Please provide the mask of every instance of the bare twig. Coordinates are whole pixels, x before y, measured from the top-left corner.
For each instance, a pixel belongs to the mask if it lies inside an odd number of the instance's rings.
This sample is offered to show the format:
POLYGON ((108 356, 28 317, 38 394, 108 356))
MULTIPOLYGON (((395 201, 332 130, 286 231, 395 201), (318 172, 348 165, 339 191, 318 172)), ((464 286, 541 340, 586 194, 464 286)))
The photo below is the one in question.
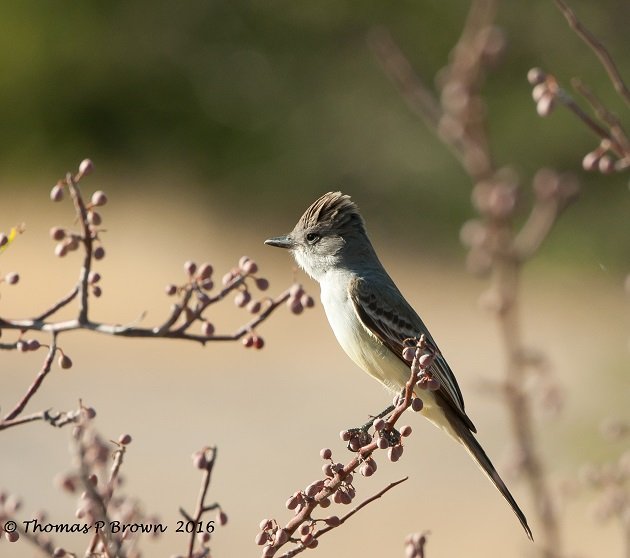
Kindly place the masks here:
MULTIPOLYGON (((89 203, 85 202, 79 186, 80 180, 93 169, 92 161, 85 159, 76 174, 69 173, 52 188, 50 197, 54 201, 62 201, 65 191, 69 193, 81 232, 77 233, 60 227, 51 228, 51 237, 56 241, 55 254, 62 257, 72 250, 83 250, 83 259, 77 283, 69 293, 47 309, 29 319, 0 317, 0 329, 19 331, 19 338, 13 343, 0 343, 0 350, 36 351, 42 346, 37 339, 24 340, 23 335, 30 331, 50 334, 52 340, 41 371, 23 397, 0 423, 0 430, 39 420, 45 420, 59 426, 63 421, 52 420, 47 410, 21 418, 19 417, 50 371, 55 352, 61 351, 60 367, 72 367, 72 360, 58 348, 57 338, 60 334, 78 330, 85 330, 120 337, 185 340, 205 344, 212 341, 235 341, 242 339, 246 347, 262 348, 264 341, 254 332, 283 302, 288 302, 292 312, 298 314, 306 307, 313 307, 314 301, 297 283, 274 298, 268 297, 263 300, 251 301, 250 289, 254 284, 259 291, 268 289, 268 280, 257 274, 258 265, 247 257, 241 257, 237 268, 233 268, 223 279, 223 287, 213 295, 209 293, 214 287, 212 266, 206 263, 199 267, 193 262, 186 262, 187 282, 182 286, 168 285, 167 292, 168 296, 179 295, 179 301, 172 305, 170 315, 162 324, 152 327, 139 327, 135 322, 125 325, 104 323, 90 319, 89 304, 91 296, 100 296, 102 292, 99 285, 100 275, 92 271, 93 263, 106 255, 99 238, 101 215, 95 210, 107 203, 107 198, 103 191, 94 192, 89 203), (205 320, 203 314, 208 307, 223 300, 231 293, 235 293, 237 306, 247 306, 247 310, 254 316, 232 333, 214 334, 214 325, 205 320), (65 320, 54 320, 52 316, 78 298, 76 317, 65 320), (201 333, 193 333, 190 328, 196 324, 200 326, 201 333)), ((14 273, 14 284, 20 278, 14 273)))
POLYGON ((0 429, 2 429, 5 422, 14 420, 24 409, 32 397, 40 387, 45 378, 50 372, 57 346, 56 344, 57 334, 53 332, 50 346, 42 367, 39 373, 25 394, 12 411, 8 413, 0 423, 0 429))
MULTIPOLYGON (((342 432, 342 439, 349 441, 349 448, 356 452, 354 458, 344 465, 332 463, 332 452, 328 449, 323 449, 320 455, 326 460, 331 460, 331 464, 326 466, 326 479, 313 482, 303 491, 295 493, 286 504, 289 509, 295 509, 295 515, 281 528, 274 519, 266 521, 257 540, 258 544, 264 545, 263 556, 269 558, 273 556, 286 544, 290 542, 297 546, 284 553, 281 558, 293 556, 307 548, 313 548, 316 544, 319 536, 340 524, 337 516, 330 517, 325 520, 313 519, 312 514, 318 507, 328 507, 331 496, 336 502, 350 503, 354 494, 352 483, 353 475, 361 465, 361 475, 370 476, 377 468, 372 456, 379 449, 389 448, 389 459, 396 462, 402 453, 401 435, 407 437, 411 431, 398 433, 393 429, 404 412, 412 405, 415 387, 431 377, 430 367, 436 355, 434 347, 427 342, 423 334, 419 339, 407 340, 413 343, 407 347, 412 354, 403 357, 411 363, 410 375, 402 394, 397 397, 395 406, 387 409, 374 420, 360 428, 342 432), (324 521, 328 527, 316 531, 315 524, 320 521, 324 521), (368 430, 371 425, 375 428, 374 437, 370 437, 368 430), (301 528, 302 534, 301 540, 295 537, 296 531, 301 528), (385 446, 381 445, 382 440, 388 440, 385 446), (346 495, 345 501, 340 497, 341 493, 346 495)), ((368 504, 381 496, 390 489, 404 481, 405 478, 388 486, 355 508, 344 517, 344 521, 368 504)), ((414 406, 414 410, 420 410, 422 406, 414 406)))
POLYGON ((611 147, 617 154, 620 157, 630 153, 630 142, 618 117, 609 111, 597 97, 580 79, 574 78, 572 82, 573 87, 588 101, 598 118, 607 125, 610 130, 613 145, 611 147))
MULTIPOLYGON (((494 291, 497 295, 496 316, 506 350, 504 389, 509 414, 515 439, 524 455, 524 475, 536 504, 543 534, 543 555, 547 558, 561 554, 559 527, 544 466, 536 443, 529 396, 525 390, 526 370, 522 357, 524 350, 518 301, 521 268, 524 261, 533 256, 549 233, 568 197, 568 193, 557 190, 539 195, 522 229, 518 233, 515 226, 517 181, 493 165, 482 111, 469 108, 482 106, 480 88, 485 69, 482 46, 494 24, 497 3, 489 0, 472 1, 466 24, 452 52, 450 65, 441 71, 441 105, 437 107, 424 99, 435 99, 427 88, 422 86, 423 102, 412 102, 420 95, 408 96, 415 89, 404 84, 422 84, 405 57, 389 35, 381 33, 375 53, 388 75, 393 78, 401 94, 443 142, 456 156, 470 176, 474 185, 473 201, 483 218, 482 250, 488 257, 494 291), (457 102, 452 102, 451 95, 456 95, 457 102)), ((607 131, 591 119, 569 97, 564 100, 603 137, 610 137, 607 131)))
POLYGON ((58 427, 62 427, 68 424, 75 423, 79 419, 80 410, 67 412, 53 412, 49 409, 42 411, 17 418, 9 420, 2 420, 0 423, 0 430, 2 430, 15 426, 37 421, 43 421, 48 423, 52 426, 58 427))
MULTIPOLYGON (((322 528, 313 534, 313 538, 317 539, 331 530, 336 528, 344 523, 363 508, 374 501, 382 497, 387 492, 393 488, 406 481, 409 477, 405 477, 397 481, 392 482, 388 485, 372 496, 368 498, 355 507, 346 514, 339 518, 339 523, 322 528)), ((308 548, 302 543, 298 543, 296 547, 279 556, 279 558, 292 558, 308 548)))
POLYGON ((605 47, 581 22, 577 17, 573 10, 568 6, 564 0, 553 0, 566 19, 569 25, 582 40, 593 50, 608 74, 615 89, 628 105, 630 105, 630 91, 625 84, 623 79, 613 59, 605 47))
MULTIPOLYGON (((227 520, 226 516, 218 503, 207 504, 206 500, 217 455, 217 446, 203 448, 192 456, 195 466, 203 471, 203 475, 200 490, 198 496, 194 514, 190 514, 180 507, 180 512, 183 516, 193 527, 191 531, 188 546, 187 558, 195 558, 201 555, 195 553, 195 543, 200 535, 207 537, 203 540, 207 543, 210 539, 210 535, 214 530, 214 522, 211 521, 206 524, 206 529, 198 530, 202 523, 202 518, 205 513, 218 509, 220 510, 220 524, 224 524, 227 520)), ((207 546, 202 549, 208 551, 207 546)))

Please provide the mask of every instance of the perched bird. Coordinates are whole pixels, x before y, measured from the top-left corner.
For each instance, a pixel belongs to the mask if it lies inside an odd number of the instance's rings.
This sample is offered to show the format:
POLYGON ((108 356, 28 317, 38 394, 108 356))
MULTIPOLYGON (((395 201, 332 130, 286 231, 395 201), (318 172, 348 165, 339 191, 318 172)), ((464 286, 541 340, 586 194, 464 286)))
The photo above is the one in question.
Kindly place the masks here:
MULTIPOLYGON (((329 192, 318 199, 307 209, 289 234, 268 239, 265 244, 288 249, 302 269, 321 285, 321 300, 331 327, 341 347, 357 365, 392 391, 400 392, 410 375, 409 363, 402 356, 404 340, 424 334, 427 340, 437 347, 424 323, 403 296, 380 262, 368 237, 363 219, 355 203, 341 192, 329 192)), ((464 446, 474 460, 507 500, 531 540, 532 535, 525 516, 474 435, 476 428, 465 412, 464 401, 456 379, 445 359, 438 350, 429 372, 440 382, 436 391, 424 390, 417 392, 424 404, 421 414, 464 446)))

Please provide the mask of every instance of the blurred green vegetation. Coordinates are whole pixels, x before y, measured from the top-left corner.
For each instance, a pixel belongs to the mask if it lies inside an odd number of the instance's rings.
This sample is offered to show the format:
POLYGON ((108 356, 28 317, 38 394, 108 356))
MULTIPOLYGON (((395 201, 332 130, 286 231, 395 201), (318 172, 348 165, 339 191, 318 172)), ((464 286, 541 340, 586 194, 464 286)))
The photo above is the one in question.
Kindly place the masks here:
MULTIPOLYGON (((122 1, 43 2, 6 0, 0 4, 3 32, 0 36, 0 173, 5 202, 16 176, 55 178, 87 155, 94 159, 100 172, 121 176, 121 188, 142 187, 123 182, 128 170, 136 177, 181 169, 227 207, 245 203, 284 224, 322 192, 338 188, 352 194, 371 217, 370 221, 394 238, 402 232, 417 231, 417 241, 448 252, 458 249, 456 229, 474 213, 468 200, 469 180, 449 153, 410 111, 378 66, 366 44, 366 35, 375 25, 387 27, 428 83, 444 64, 462 26, 469 2, 436 0, 391 2, 194 0, 183 2, 122 1)), ((542 165, 575 172, 583 178, 583 197, 562 221, 543 252, 551 259, 626 270, 630 253, 628 176, 603 177, 581 172, 581 157, 596 145, 595 137, 571 115, 556 110, 547 120, 537 117, 525 76, 531 66, 541 66, 568 83, 570 76, 581 76, 610 107, 627 119, 628 111, 614 93, 596 58, 569 28, 551 0, 525 2, 504 1, 498 19, 507 36, 507 51, 486 85, 490 132, 498 163, 514 165, 526 183, 542 165)), ((570 0, 582 20, 606 43, 625 76, 630 78, 628 55, 628 0, 570 0)), ((187 188, 188 179, 175 187, 187 188)))

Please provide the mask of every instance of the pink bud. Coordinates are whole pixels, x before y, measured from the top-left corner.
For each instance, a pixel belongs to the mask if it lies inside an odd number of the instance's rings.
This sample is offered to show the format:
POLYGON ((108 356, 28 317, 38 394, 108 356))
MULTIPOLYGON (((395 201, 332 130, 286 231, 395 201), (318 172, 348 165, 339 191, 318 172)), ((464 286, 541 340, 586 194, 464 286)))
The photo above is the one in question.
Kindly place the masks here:
POLYGON ((60 242, 55 247, 55 248, 54 252, 57 257, 64 257, 67 253, 67 248, 65 244, 60 242))
POLYGON ((412 432, 412 427, 408 425, 404 425, 400 430, 400 432, 401 436, 406 437, 410 436, 412 432))
POLYGON ((192 261, 189 260, 184 263, 184 268, 187 274, 191 276, 195 274, 197 268, 196 264, 192 261))
POLYGON ((385 425, 385 420, 382 418, 378 418, 373 421, 373 426, 376 431, 379 431, 383 429, 385 425))
POLYGON ((260 301, 251 301, 247 306, 247 310, 251 313, 255 314, 259 312, 261 310, 261 306, 262 306, 260 301))
POLYGON ((415 353, 415 348, 413 347, 405 347, 402 352, 402 356, 406 361, 410 362, 413 360, 415 353))
POLYGON ((597 169, 599 161, 602 156, 598 149, 594 151, 590 152, 585 155, 582 161, 582 165, 585 171, 593 171, 597 169))
POLYGON ((4 279, 7 284, 13 285, 18 283, 20 278, 18 273, 12 272, 6 274, 4 279))
POLYGON ((79 173, 83 176, 89 175, 93 171, 94 167, 92 160, 88 158, 82 160, 79 166, 79 173))
POLYGON ((202 470, 206 468, 208 464, 205 454, 205 452, 201 451, 199 451, 194 453, 192 457, 194 466, 198 469, 202 469, 202 470))
POLYGON ((215 330, 214 326, 210 322, 204 321, 201 326, 202 332, 203 335, 208 337, 212 336, 215 330))
POLYGON ((418 360, 419 364, 421 368, 426 369, 431 366, 434 360, 434 356, 433 355, 428 353, 423 353, 418 360))
POLYGON ((327 448, 324 448, 320 450, 320 456, 321 458, 326 460, 331 459, 332 455, 332 453, 331 449, 327 448))
POLYGON ((118 440, 118 443, 122 445, 127 445, 131 443, 132 439, 132 437, 128 434, 124 434, 120 436, 118 440))
POLYGON ((301 314, 303 312, 304 308, 301 303, 299 299, 291 298, 290 297, 287 301, 287 305, 289 306, 291 312, 297 315, 301 314))
POLYGON ((269 287, 269 282, 267 279, 263 278, 256 278, 255 282, 258 289, 262 291, 266 291, 269 287))
POLYGON ((254 338, 254 348, 257 349, 262 349, 264 346, 264 341, 262 337, 256 336, 254 338))
POLYGON ((58 241, 62 240, 65 236, 65 234, 66 234, 64 229, 60 227, 52 227, 50 230, 50 235, 52 239, 58 241))
POLYGON ((242 307, 249 303, 251 299, 251 295, 250 295, 249 291, 241 291, 234 297, 234 302, 237 307, 242 307))
POLYGON ((198 270, 198 277, 203 280, 208 279, 212 276, 213 269, 212 265, 208 263, 203 263, 198 270))
POLYGON ((546 83, 538 83, 532 90, 532 97, 535 102, 539 102, 544 95, 549 92, 549 89, 546 83))
POLYGON ((421 398, 415 396, 411 403, 411 407, 414 412, 418 412, 422 410, 423 406, 423 402, 421 398))
POLYGON ((103 247, 99 246, 94 249, 93 255, 96 260, 100 260, 104 258, 105 256, 105 251, 103 247))
POLYGON ((63 369, 67 369, 71 368, 73 364, 71 359, 67 356, 67 355, 63 354, 59 356, 58 362, 59 366, 63 369))
POLYGON ((555 103, 555 97, 552 92, 547 92, 539 100, 536 105, 536 109, 539 116, 544 117, 548 116, 553 110, 555 103))
POLYGON ((172 296, 176 294, 177 292, 177 288, 175 285, 171 284, 170 284, 165 287, 165 292, 168 296, 172 296))
POLYGON ((62 185, 58 184, 52 187, 50 194, 50 199, 54 202, 58 202, 62 200, 63 198, 64 193, 62 185))
POLYGON ((242 267, 243 272, 247 274, 253 274, 257 272, 258 271, 258 267, 256 263, 252 260, 248 260, 242 267))
POLYGON ((108 199, 105 193, 104 192, 99 190, 99 191, 94 192, 91 198, 91 201, 92 205, 97 206, 103 206, 107 203, 108 199))
POLYGON ((87 218, 89 223, 94 226, 98 226, 102 223, 102 219, 100 214, 97 212, 92 210, 88 212, 87 218))
POLYGON ((268 540, 268 537, 266 533, 262 532, 261 532, 256 535, 255 541, 255 545, 256 544, 260 546, 264 545, 268 540))
POLYGON ((545 80, 546 76, 545 72, 541 69, 537 67, 533 67, 528 71, 527 76, 528 82, 532 85, 536 85, 540 83, 545 80))
POLYGON ((598 163, 598 167, 599 171, 603 174, 610 174, 614 172, 615 168, 614 162, 611 157, 607 155, 603 155, 600 159, 598 163))

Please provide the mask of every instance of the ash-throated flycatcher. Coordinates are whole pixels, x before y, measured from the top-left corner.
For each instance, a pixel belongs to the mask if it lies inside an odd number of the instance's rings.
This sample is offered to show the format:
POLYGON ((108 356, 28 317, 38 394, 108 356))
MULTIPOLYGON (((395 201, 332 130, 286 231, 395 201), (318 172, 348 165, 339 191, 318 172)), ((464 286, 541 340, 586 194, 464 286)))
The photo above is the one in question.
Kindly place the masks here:
MULTIPOLYGON (((393 391, 400 392, 410 376, 410 365, 402 356, 404 340, 424 334, 431 343, 435 343, 420 317, 407 302, 381 264, 366 233, 364 222, 355 203, 348 196, 338 192, 330 192, 316 200, 301 217, 292 232, 284 236, 270 238, 264 242, 269 245, 289 249, 300 267, 320 284, 322 302, 329 322, 338 341, 346 353, 359 367, 393 391)), ((438 350, 430 371, 439 382, 439 389, 417 391, 424 404, 422 414, 464 446, 472 457, 509 503, 529 537, 533 537, 526 518, 475 437, 476 428, 465 412, 463 398, 455 377, 445 359, 438 350)))

